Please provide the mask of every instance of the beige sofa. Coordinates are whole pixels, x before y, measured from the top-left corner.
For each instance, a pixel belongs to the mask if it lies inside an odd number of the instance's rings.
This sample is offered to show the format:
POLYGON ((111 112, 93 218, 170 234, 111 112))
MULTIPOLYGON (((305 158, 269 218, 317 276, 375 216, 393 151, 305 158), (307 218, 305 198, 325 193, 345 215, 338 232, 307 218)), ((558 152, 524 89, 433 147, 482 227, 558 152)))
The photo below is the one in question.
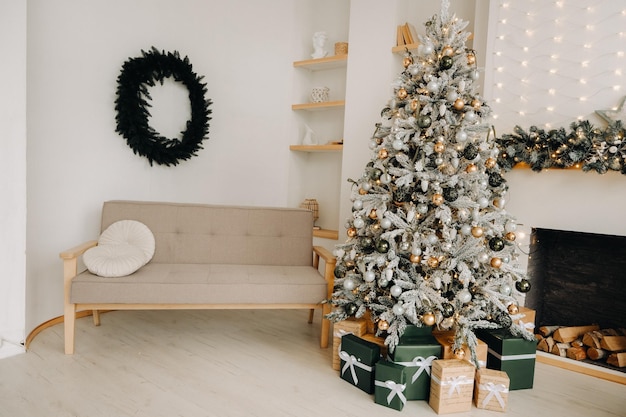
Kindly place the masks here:
POLYGON ((65 354, 74 353, 75 320, 77 311, 92 310, 95 324, 100 325, 98 310, 180 309, 310 309, 309 324, 316 308, 322 310, 320 347, 327 347, 330 322, 323 316, 331 310, 329 304, 322 301, 330 297, 333 287, 335 259, 327 249, 312 245, 312 212, 303 209, 221 206, 155 202, 109 201, 104 203, 102 211, 101 231, 118 220, 136 220, 146 225, 155 236, 155 251, 152 260, 133 274, 116 278, 103 278, 82 270, 81 254, 98 243, 96 239, 59 253, 64 265, 65 308, 64 312, 65 354))

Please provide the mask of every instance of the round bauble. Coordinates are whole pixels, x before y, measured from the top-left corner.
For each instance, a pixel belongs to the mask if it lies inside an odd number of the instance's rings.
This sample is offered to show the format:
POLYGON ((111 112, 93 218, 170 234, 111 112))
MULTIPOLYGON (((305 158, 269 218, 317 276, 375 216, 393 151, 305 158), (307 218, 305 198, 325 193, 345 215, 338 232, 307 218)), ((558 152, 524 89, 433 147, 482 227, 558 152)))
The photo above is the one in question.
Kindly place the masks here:
POLYGON ((434 205, 439 206, 444 203, 444 198, 442 194, 436 193, 432 195, 432 201, 434 205))
POLYGON ((375 168, 370 171, 369 175, 372 180, 378 180, 383 173, 383 171, 382 170, 378 168, 375 168))
POLYGON ((465 350, 461 348, 456 348, 453 353, 455 358, 455 359, 459 359, 462 360, 465 358, 466 354, 465 350))
POLYGON ((360 217, 356 217, 353 222, 353 226, 357 228, 358 229, 362 228, 365 224, 365 221, 360 217))
POLYGON ((477 147, 472 144, 468 144, 463 151, 463 157, 469 161, 473 160, 477 157, 479 152, 477 147))
POLYGON ((395 304, 392 308, 392 310, 394 314, 399 316, 403 315, 405 311, 404 307, 401 304, 397 303, 399 304, 395 304))
POLYGON ((417 264, 419 264, 421 261, 421 255, 419 255, 411 254, 409 260, 410 258, 410 262, 417 264))
POLYGON ((456 141, 460 143, 466 142, 468 137, 466 132, 462 130, 460 130, 456 133, 455 137, 456 141))
POLYGON ((479 238, 483 236, 484 232, 483 228, 479 227, 480 226, 475 226, 471 228, 471 233, 473 237, 479 238))
POLYGON ((357 236, 357 229, 353 227, 351 227, 347 229, 347 236, 351 238, 357 236))
POLYGON ((448 56, 443 56, 440 61, 440 69, 445 70, 452 68, 453 64, 453 60, 452 57, 448 56))
POLYGON ((449 202, 452 202, 458 199, 459 194, 457 189, 455 188, 450 187, 448 188, 444 188, 442 193, 445 200, 449 202))
POLYGON ((355 304, 349 303, 351 304, 347 304, 344 308, 345 311, 348 316, 352 316, 355 315, 358 309, 358 308, 355 304))
POLYGON ((380 159, 384 159, 388 157, 388 153, 387 149, 383 148, 378 151, 378 158, 380 159))
POLYGON ((445 45, 442 49, 441 53, 442 53, 443 56, 447 56, 449 57, 453 55, 454 54, 454 50, 452 46, 448 45, 445 45))
POLYGON ((464 109, 465 103, 461 98, 457 98, 454 102, 453 106, 455 110, 460 111, 464 109))
POLYGON ((442 303, 441 313, 444 318, 448 318, 453 316, 455 311, 454 307, 452 304, 448 303, 442 303))
POLYGON ((438 142, 434 144, 434 151, 438 153, 441 153, 445 151, 445 144, 441 142, 438 142))
POLYGON ((516 234, 513 232, 509 232, 505 234, 505 239, 509 241, 514 241, 516 238, 516 234))
POLYGON ((345 266, 343 265, 337 265, 334 270, 334 274, 336 278, 343 278, 346 276, 347 270, 345 266))
POLYGON ((343 288, 347 291, 351 291, 355 289, 356 287, 356 282, 350 278, 346 278, 343 283, 343 288))
POLYGON ((531 284, 529 280, 525 279, 521 279, 521 280, 516 282, 515 286, 517 290, 518 291, 524 293, 529 292, 531 288, 531 284))
POLYGON ((512 290, 510 285, 503 283, 500 287, 499 289, 500 293, 504 294, 504 295, 508 296, 510 295, 512 290))
POLYGON ((400 88, 397 92, 397 97, 402 100, 406 99, 406 98, 408 95, 408 93, 406 89, 404 88, 400 88))
POLYGON ((377 242, 376 246, 376 250, 380 253, 386 253, 389 251, 390 247, 390 245, 388 241, 384 240, 381 240, 377 242))
POLYGON ((430 326, 434 325, 436 321, 436 317, 435 316, 432 312, 427 312, 429 313, 425 313, 422 317, 422 321, 426 326, 430 326))
POLYGON ((410 103, 410 108, 412 111, 416 111, 419 110, 419 101, 417 100, 412 100, 410 103))
POLYGON ((379 320, 377 324, 378 329, 382 331, 385 331, 389 329, 389 324, 387 321, 383 320, 379 320))
POLYGON ((489 157, 485 162, 485 167, 490 169, 495 167, 496 163, 496 160, 497 159, 489 157))
POLYGON ((502 264, 503 263, 501 258, 495 257, 491 259, 490 264, 493 268, 500 268, 502 264))
POLYGON ((412 57, 404 57, 403 60, 403 64, 404 68, 408 68, 413 62, 413 61, 412 57))
POLYGON ((457 295, 458 299, 463 303, 467 303, 471 301, 472 297, 472 295, 469 290, 465 289, 462 289, 457 295))
POLYGON ((365 272, 363 278, 365 282, 371 282, 375 281, 376 277, 376 273, 373 271, 370 270, 365 272))
POLYGON ((401 287, 397 285, 393 285, 390 289, 390 293, 392 296, 397 298, 398 297, 402 294, 402 287, 401 287))
POLYGON ((477 99, 473 99, 471 103, 472 107, 477 110, 480 109, 480 108, 482 105, 481 101, 477 99))
POLYGON ((380 222, 380 224, 383 229, 389 229, 392 225, 392 221, 388 218, 383 218, 380 222))
POLYGON ((500 251, 504 248, 505 244, 503 239, 499 237, 492 237, 489 241, 489 246, 492 251, 500 251))
POLYGON ((472 53, 471 53, 467 55, 467 61, 468 65, 472 66, 473 65, 476 63, 476 58, 474 54, 472 53))
POLYGON ((416 120, 418 127, 422 128, 426 128, 430 127, 432 123, 432 119, 429 116, 425 115, 420 115, 416 120))
POLYGON ((377 218, 377 213, 376 209, 372 209, 369 214, 368 217, 373 220, 377 218))
POLYGON ((477 172, 478 168, 475 164, 469 164, 466 168, 466 172, 469 173, 473 173, 477 172))
POLYGON ((505 328, 509 328, 512 324, 512 320, 509 314, 502 312, 501 313, 496 316, 498 317, 495 317, 496 321, 503 327, 505 328))
POLYGON ((509 304, 507 308, 508 313, 513 315, 518 314, 519 310, 518 306, 516 304, 512 303, 513 304, 509 304))
POLYGON ((500 174, 496 172, 493 172, 489 174, 489 179, 488 179, 490 187, 497 187, 501 185, 504 181, 504 179, 501 174, 500 174))
POLYGON ((428 258, 427 263, 429 267, 433 268, 437 268, 439 265, 439 259, 436 257, 432 256, 428 258))

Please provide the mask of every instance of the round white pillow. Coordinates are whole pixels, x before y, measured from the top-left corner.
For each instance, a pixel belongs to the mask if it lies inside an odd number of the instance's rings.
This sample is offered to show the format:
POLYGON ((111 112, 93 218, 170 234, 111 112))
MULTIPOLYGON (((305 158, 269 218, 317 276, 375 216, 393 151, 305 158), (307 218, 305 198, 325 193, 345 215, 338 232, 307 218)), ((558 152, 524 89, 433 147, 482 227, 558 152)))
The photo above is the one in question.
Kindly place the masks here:
POLYGON ((93 274, 103 277, 118 277, 130 275, 146 264, 144 251, 140 248, 132 245, 123 244, 111 244, 93 247, 87 250, 83 255, 83 261, 89 271, 93 274))
POLYGON ((153 257, 155 250, 155 240, 154 236, 148 227, 142 223, 134 220, 122 220, 111 224, 99 237, 97 246, 86 251, 83 256, 83 261, 88 270, 93 274, 104 277, 118 277, 130 275, 148 263, 153 257))
POLYGON ((144 224, 138 221, 132 220, 121 220, 111 224, 107 229, 103 231, 98 240, 98 246, 117 244, 126 244, 140 248, 144 253, 146 258, 145 263, 149 262, 153 257, 155 250, 155 239, 153 234, 149 228, 144 224))

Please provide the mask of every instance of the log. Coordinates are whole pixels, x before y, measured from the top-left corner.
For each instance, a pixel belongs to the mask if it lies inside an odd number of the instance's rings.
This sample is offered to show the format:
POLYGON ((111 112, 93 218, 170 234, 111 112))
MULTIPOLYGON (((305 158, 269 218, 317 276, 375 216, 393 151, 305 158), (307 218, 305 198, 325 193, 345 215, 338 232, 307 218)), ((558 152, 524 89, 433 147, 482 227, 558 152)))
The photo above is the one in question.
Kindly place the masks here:
POLYGON ((555 343, 554 339, 550 336, 544 338, 539 342, 537 346, 537 350, 538 350, 550 353, 550 351, 551 353, 555 343))
POLYGON ((555 343, 552 349, 551 348, 551 353, 562 357, 567 357, 567 349, 571 347, 569 343, 555 343))
POLYGON ((600 341, 602 349, 608 350, 614 352, 618 352, 626 350, 626 336, 604 336, 600 341))
POLYGON ((626 352, 622 352, 618 353, 611 353, 607 359, 607 363, 621 368, 626 366, 626 352))
POLYGON ((581 347, 570 347, 569 349, 568 347, 566 354, 568 358, 576 360, 582 360, 587 358, 587 356, 585 348, 581 347))
POLYGON ((551 336, 553 332, 557 330, 560 326, 541 326, 539 329, 540 334, 545 337, 551 336))
POLYGON ((604 335, 599 331, 590 331, 592 332, 588 332, 583 335, 583 342, 585 346, 592 347, 597 349, 601 349, 600 341, 603 337, 604 335))
POLYGON ((592 360, 599 360, 607 357, 610 354, 605 350, 593 347, 589 347, 587 350, 587 356, 592 360))
POLYGON ((554 331, 553 336, 554 340, 558 342, 565 343, 571 342, 584 335, 585 333, 596 330, 600 330, 598 325, 589 325, 587 326, 561 327, 554 331))
POLYGON ((571 342, 571 345, 574 347, 584 347, 583 342, 581 338, 579 338, 571 342))

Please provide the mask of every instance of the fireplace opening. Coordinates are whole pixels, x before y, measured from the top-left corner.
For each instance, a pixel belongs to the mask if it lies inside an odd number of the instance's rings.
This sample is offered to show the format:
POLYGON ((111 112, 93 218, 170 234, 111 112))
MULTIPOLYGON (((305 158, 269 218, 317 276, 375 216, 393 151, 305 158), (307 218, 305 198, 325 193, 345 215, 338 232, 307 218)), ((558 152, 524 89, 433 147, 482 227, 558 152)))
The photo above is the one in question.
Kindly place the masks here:
MULTIPOLYGON (((596 324, 602 329, 614 329, 622 333, 626 327, 626 236, 621 236, 537 228, 533 228, 530 241, 528 265, 528 274, 533 286, 531 291, 526 294, 525 305, 536 311, 536 329, 542 326, 581 326, 596 324)), ((604 361, 584 361, 626 373, 626 368, 620 368, 609 365, 604 361)))

